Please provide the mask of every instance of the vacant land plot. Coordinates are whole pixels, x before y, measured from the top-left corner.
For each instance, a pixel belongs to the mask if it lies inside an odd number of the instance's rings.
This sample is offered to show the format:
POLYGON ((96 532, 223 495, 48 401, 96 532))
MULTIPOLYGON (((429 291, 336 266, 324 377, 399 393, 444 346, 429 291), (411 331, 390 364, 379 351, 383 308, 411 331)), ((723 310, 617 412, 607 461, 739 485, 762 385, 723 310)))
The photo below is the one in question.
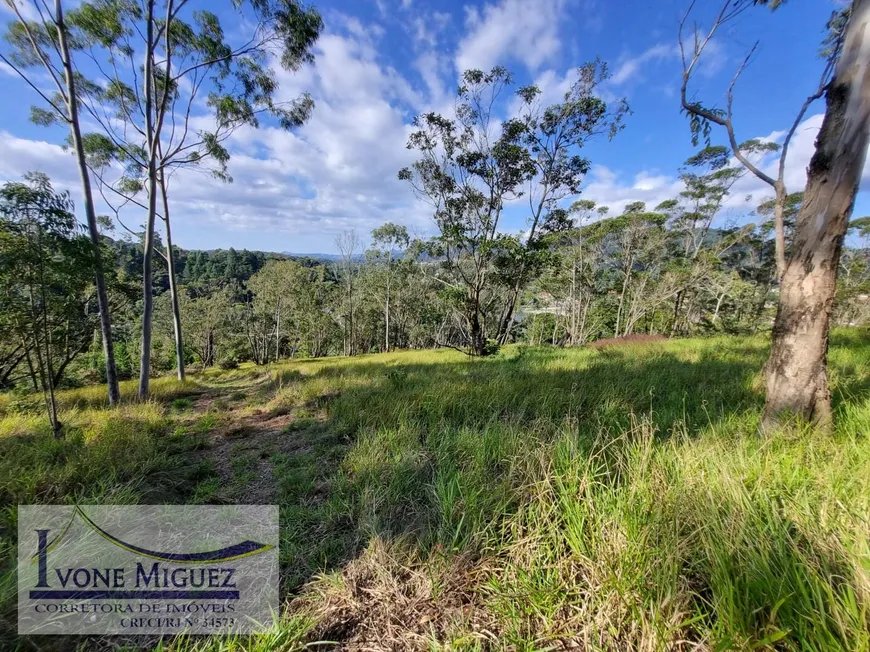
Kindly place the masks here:
POLYGON ((163 378, 154 383, 155 399, 110 410, 102 406, 103 387, 61 393, 66 439, 55 441, 32 398, 5 396, 0 404, 0 473, 3 649, 148 648, 183 650, 363 649, 367 650, 750 649, 867 650, 870 639, 870 334, 845 330, 834 337, 831 354, 837 426, 834 436, 822 436, 798 424, 765 438, 757 433, 762 398, 759 371, 767 353, 764 339, 727 338, 647 342, 595 349, 507 348, 491 359, 469 359, 454 351, 403 352, 206 372, 181 385, 163 378), (248 639, 132 640, 19 639, 15 635, 15 528, 18 503, 272 503, 280 505, 283 613, 270 634, 248 639))

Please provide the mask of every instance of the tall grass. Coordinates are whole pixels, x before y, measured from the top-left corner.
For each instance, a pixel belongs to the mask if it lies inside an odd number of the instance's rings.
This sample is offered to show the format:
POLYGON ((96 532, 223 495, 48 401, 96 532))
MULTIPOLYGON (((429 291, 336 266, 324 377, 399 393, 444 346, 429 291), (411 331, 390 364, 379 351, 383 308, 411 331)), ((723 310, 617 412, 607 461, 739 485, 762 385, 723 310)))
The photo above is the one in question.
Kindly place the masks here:
POLYGON ((133 402, 129 383, 123 383, 126 403, 115 409, 100 407, 105 401, 105 387, 89 387, 59 392, 60 417, 65 437, 54 439, 38 397, 5 397, 0 414, 0 565, 0 650, 11 644, 16 621, 15 606, 17 593, 15 569, 17 530, 17 506, 23 504, 58 504, 71 503, 130 504, 178 500, 177 487, 184 483, 189 470, 180 466, 179 443, 171 437, 164 406, 158 401, 188 393, 194 385, 160 379, 155 384, 155 398, 147 402, 133 402))
MULTIPOLYGON (((421 628, 416 613, 395 613, 407 629, 382 645, 420 647, 420 637, 435 644, 522 649, 574 644, 591 649, 662 649, 666 648, 855 650, 870 649, 870 443, 865 435, 870 427, 870 341, 865 334, 849 333, 836 337, 832 357, 838 428, 833 438, 796 426, 765 438, 757 433, 762 396, 758 371, 766 354, 763 341, 732 338, 694 340, 610 350, 513 349, 493 360, 465 360, 452 353, 407 353, 382 366, 347 359, 319 369, 313 381, 321 392, 343 392, 330 406, 335 426, 355 436, 336 484, 358 542, 393 541, 393 555, 470 556, 475 560, 472 589, 486 617, 480 632, 458 620, 421 628)), ((384 630, 361 605, 354 614, 326 609, 324 620, 357 620, 351 639, 368 640, 384 630)), ((340 575, 322 582, 343 585, 340 575)))
MULTIPOLYGON (((597 350, 508 347, 493 359, 468 359, 453 351, 431 351, 296 362, 204 374, 196 382, 240 395, 245 402, 221 417, 293 415, 283 450, 270 456, 281 512, 281 559, 288 604, 272 632, 256 638, 176 639, 159 644, 166 650, 293 650, 333 640, 351 649, 434 650, 644 650, 685 649, 870 650, 870 335, 857 329, 834 335, 830 358, 837 426, 831 437, 796 423, 768 437, 757 433, 763 397, 759 372, 767 351, 763 338, 682 340, 597 350)), ((140 500, 149 474, 172 468, 172 450, 161 446, 163 409, 155 404, 129 407, 126 414, 89 407, 68 407, 68 420, 81 422, 79 440, 53 442, 34 416, 12 415, 0 422, 0 440, 15 461, 0 461, 4 501, 62 500, 90 488, 97 499, 140 500), (102 492, 95 468, 109 469, 119 445, 132 448, 102 492), (128 440, 122 420, 149 434, 128 440)))

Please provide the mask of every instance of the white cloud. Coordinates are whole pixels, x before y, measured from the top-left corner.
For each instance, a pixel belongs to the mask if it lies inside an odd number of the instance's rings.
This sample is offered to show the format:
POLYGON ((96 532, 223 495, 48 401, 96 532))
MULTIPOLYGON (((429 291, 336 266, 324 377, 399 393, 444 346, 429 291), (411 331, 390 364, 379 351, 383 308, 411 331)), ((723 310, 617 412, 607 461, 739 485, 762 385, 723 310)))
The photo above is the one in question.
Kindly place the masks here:
POLYGON ((609 207, 611 216, 620 214, 628 203, 643 200, 651 210, 662 201, 677 195, 684 188, 677 177, 660 175, 647 171, 640 172, 630 181, 623 180, 616 172, 602 165, 593 165, 583 191, 583 198, 594 200, 597 204, 609 207))
MULTIPOLYGON (((278 71, 280 100, 295 98, 302 91, 310 91, 317 105, 310 121, 293 134, 271 127, 240 129, 225 143, 232 155, 228 169, 235 182, 227 185, 198 170, 181 170, 170 181, 171 208, 179 245, 196 248, 196 230, 216 225, 225 230, 245 230, 273 235, 264 248, 280 251, 331 250, 334 236, 345 229, 356 229, 362 236, 386 221, 400 222, 421 234, 431 228, 430 213, 421 207, 406 184, 397 180, 397 170, 413 161, 413 154, 406 149, 411 109, 428 100, 395 70, 382 64, 366 30, 357 30, 352 22, 344 25, 345 35, 325 33, 315 48, 317 64, 294 74, 278 71)), ((0 176, 14 180, 30 169, 48 172, 58 188, 70 189, 78 198, 78 185, 72 158, 57 145, 5 135, 0 144, 0 176)), ((131 211, 124 219, 129 225, 142 222, 141 211, 131 211)))
POLYGON ((560 52, 561 46, 559 30, 565 0, 502 0, 495 4, 486 4, 482 11, 466 6, 466 27, 469 33, 461 40, 455 59, 457 73, 474 68, 488 71, 495 65, 506 64, 510 58, 520 61, 534 74, 545 62, 550 61, 560 52))
POLYGON ((0 178, 7 180, 20 180, 24 173, 31 171, 43 172, 49 175, 56 189, 70 191, 74 198, 79 198, 78 178, 72 156, 59 145, 40 140, 23 139, 4 131, 0 135, 0 178))
POLYGON ((397 179, 397 171, 414 159, 406 148, 409 112, 426 99, 395 70, 382 64, 366 30, 358 30, 348 23, 348 35, 326 33, 315 47, 316 66, 294 75, 279 71, 281 99, 290 99, 302 91, 311 92, 316 106, 310 121, 293 134, 273 128, 239 130, 229 142, 233 156, 228 169, 236 181, 230 187, 203 176, 176 184, 175 200, 192 219, 217 221, 232 228, 265 230, 286 235, 287 239, 271 248, 282 250, 298 250, 293 235, 318 237, 328 249, 335 234, 352 227, 364 235, 384 221, 401 222, 419 231, 429 228, 428 214, 421 210, 406 184, 397 179))
POLYGON ((451 22, 451 14, 437 11, 431 13, 417 12, 410 24, 406 29, 411 33, 417 47, 435 48, 438 43, 439 36, 443 31, 451 22))
POLYGON ((623 61, 612 75, 609 81, 611 85, 621 85, 626 83, 639 76, 640 72, 644 65, 653 62, 657 62, 676 57, 678 53, 675 47, 667 44, 662 43, 651 47, 636 57, 628 58, 623 61))
MULTIPOLYGON (((684 187, 676 175, 662 175, 652 171, 641 171, 630 181, 622 179, 619 174, 604 166, 593 166, 583 192, 583 197, 611 207, 610 215, 618 214, 630 201, 644 201, 650 209, 662 201, 676 197, 684 187)), ((815 140, 822 123, 823 114, 815 114, 804 120, 799 126, 792 140, 785 169, 785 183, 789 192, 802 191, 807 183, 806 168, 815 150, 815 140)), ((747 172, 732 188, 725 208, 746 213, 752 210, 760 203, 773 195, 772 188, 747 172)), ((759 163, 762 170, 774 177, 778 174, 779 157, 775 154, 764 157, 759 163)), ((866 191, 870 185, 870 161, 867 161, 862 176, 862 189, 866 191)), ((759 139, 781 142, 785 132, 776 131, 759 139)), ((738 163, 733 159, 732 164, 738 163)))
MULTIPOLYGON (((271 127, 240 130, 226 143, 232 155, 228 168, 236 183, 227 185, 199 171, 182 170, 171 179, 171 202, 179 245, 196 248, 195 230, 215 225, 227 230, 269 234, 264 248, 281 251, 330 250, 334 235, 351 227, 362 235, 386 221, 402 222, 421 235, 432 231, 431 214, 396 177, 398 169, 414 161, 414 154, 405 148, 413 115, 425 109, 450 114, 455 71, 470 67, 487 68, 510 59, 526 65, 542 92, 542 104, 560 101, 577 76, 575 67, 552 69, 553 58, 560 54, 559 25, 567 0, 495 0, 479 9, 466 7, 465 34, 453 53, 444 48, 451 15, 437 12, 420 12, 418 2, 397 21, 406 26, 414 47, 407 62, 416 70, 412 81, 382 60, 379 48, 381 29, 338 14, 315 46, 316 65, 292 74, 278 69, 279 100, 289 100, 308 90, 317 104, 309 122, 293 134, 271 127)), ((680 193, 683 185, 672 171, 644 170, 629 176, 600 165, 593 167, 582 196, 610 206, 612 216, 632 201, 645 201, 650 208, 680 193)), ((58 146, 38 139, 28 140, 0 131, 0 179, 17 179, 28 170, 46 171, 58 188, 67 189, 78 199, 78 181, 71 155, 58 146)), ((789 190, 801 190, 822 115, 813 115, 802 123, 795 136, 786 173, 789 190)), ((646 66, 674 58, 674 48, 662 42, 633 57, 620 60, 608 85, 610 92, 643 77, 646 66)), ((748 174, 734 186, 732 208, 754 208, 771 190, 748 174)), ((767 171, 775 171, 776 156, 761 161, 767 171)), ((142 222, 141 212, 130 212, 128 223, 142 222)), ((773 132, 766 138, 781 141, 783 132, 773 132)), ((711 50, 712 68, 722 51, 711 50)), ((393 13, 400 7, 398 0, 390 0, 393 13)))

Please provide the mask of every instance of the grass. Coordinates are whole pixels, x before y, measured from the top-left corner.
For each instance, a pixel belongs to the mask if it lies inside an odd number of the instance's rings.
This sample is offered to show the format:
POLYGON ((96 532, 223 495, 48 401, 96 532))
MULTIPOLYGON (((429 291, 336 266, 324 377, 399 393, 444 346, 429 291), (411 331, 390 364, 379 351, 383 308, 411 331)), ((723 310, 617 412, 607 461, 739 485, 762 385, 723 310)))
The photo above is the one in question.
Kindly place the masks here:
MULTIPOLYGON (((830 358, 837 426, 830 437, 795 423, 770 437, 757 435, 762 395, 759 371, 767 353, 763 338, 720 338, 567 350, 514 346, 487 360, 468 359, 453 351, 406 352, 209 371, 183 387, 161 379, 158 400, 111 411, 97 406, 100 388, 79 390, 61 400, 72 435, 53 442, 37 412, 8 410, 0 422, 0 491, 4 507, 4 560, 13 559, 15 504, 71 500, 148 502, 154 476, 177 476, 175 499, 194 503, 240 499, 260 462, 267 460, 281 514, 280 554, 285 611, 270 633, 254 638, 174 639, 159 643, 162 650, 295 650, 318 641, 337 641, 349 648, 410 650, 685 649, 870 650, 870 333, 850 329, 834 336, 830 358), (258 452, 258 430, 245 427, 227 467, 228 484, 217 478, 207 439, 219 429, 231 434, 236 420, 282 418, 282 431, 258 452), (189 393, 206 389, 217 397, 210 411, 191 415, 189 393)), ((4 615, 14 614, 14 577, 3 580, 4 615)))

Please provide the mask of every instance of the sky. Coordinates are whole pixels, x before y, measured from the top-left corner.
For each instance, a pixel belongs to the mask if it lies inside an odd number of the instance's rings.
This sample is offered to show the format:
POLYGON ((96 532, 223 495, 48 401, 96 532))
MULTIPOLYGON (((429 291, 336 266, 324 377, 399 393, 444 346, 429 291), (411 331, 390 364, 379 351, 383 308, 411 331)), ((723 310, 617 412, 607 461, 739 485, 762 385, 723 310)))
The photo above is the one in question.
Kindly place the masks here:
MULTIPOLYGON (((517 87, 533 83, 554 103, 576 77, 577 67, 600 56, 612 75, 601 91, 604 98, 625 98, 632 110, 625 127, 612 141, 599 137, 581 152, 593 163, 580 196, 610 207, 613 216, 630 201, 645 201, 650 208, 681 192, 678 168, 694 152, 687 118, 680 113, 679 91, 681 68, 677 39, 679 21, 690 2, 684 0, 323 0, 316 2, 326 28, 314 48, 315 62, 293 74, 276 67, 280 99, 290 99, 307 90, 316 102, 312 117, 304 126, 288 133, 271 124, 237 130, 228 142, 230 184, 198 171, 183 171, 172 178, 170 188, 173 240, 187 249, 237 248, 300 253, 335 253, 337 235, 352 229, 365 241, 372 230, 387 221, 405 224, 413 235, 425 238, 436 231, 430 211, 397 176, 397 171, 415 160, 406 145, 414 116, 427 111, 450 113, 461 70, 503 65, 513 73, 517 87)), ((710 45, 692 82, 691 95, 721 107, 731 78, 755 43, 759 45, 735 89, 734 122, 738 142, 757 137, 780 142, 805 98, 815 90, 823 65, 817 54, 827 18, 841 0, 791 0, 781 10, 752 9, 727 26, 710 45)), ((57 188, 69 190, 74 200, 79 200, 77 171, 70 153, 61 148, 66 132, 29 124, 29 108, 40 99, 7 67, 0 63, 0 180, 17 180, 30 169, 47 173, 57 188)), ((786 183, 789 191, 802 190, 825 105, 819 101, 810 108, 795 135, 787 162, 786 183)), ((771 195, 770 188, 748 174, 738 182, 717 221, 720 225, 752 221, 751 209, 771 195)), ((194 0, 192 4, 217 12, 228 32, 245 28, 225 2, 194 0)), ((691 20, 703 30, 722 0, 698 0, 691 20)), ((527 211, 517 204, 506 211, 503 229, 515 233, 525 229, 527 211)), ((854 217, 870 214, 870 166, 866 167, 854 217)), ((124 223, 142 224, 141 211, 127 209, 124 223)), ((777 168, 777 155, 769 155, 759 163, 767 172, 777 168)), ((726 144, 725 132, 714 128, 712 144, 726 144)), ((0 19, 9 20, 9 9, 2 5, 0 19)), ((509 106, 498 107, 504 118, 509 106)))

